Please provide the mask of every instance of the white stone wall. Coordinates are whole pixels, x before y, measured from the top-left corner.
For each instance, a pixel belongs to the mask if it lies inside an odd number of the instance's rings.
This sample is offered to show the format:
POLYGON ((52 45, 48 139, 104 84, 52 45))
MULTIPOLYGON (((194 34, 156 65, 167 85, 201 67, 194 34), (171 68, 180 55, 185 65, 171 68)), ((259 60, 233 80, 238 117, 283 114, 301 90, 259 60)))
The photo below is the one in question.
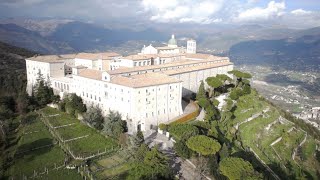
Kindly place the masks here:
POLYGON ((227 72, 233 70, 233 65, 229 65, 225 66, 202 70, 195 71, 178 74, 172 75, 174 77, 179 80, 183 81, 182 84, 182 96, 186 96, 192 94, 190 93, 195 93, 197 92, 201 82, 202 81, 206 82, 205 81, 208 77, 212 77, 217 75, 218 74, 227 74, 228 76, 227 72))
POLYGON ((151 45, 149 45, 149 46, 142 48, 141 54, 157 54, 158 52, 158 50, 151 45))
POLYGON ((75 58, 75 66, 84 66, 90 68, 88 69, 93 69, 93 61, 88 59, 83 59, 75 58))
POLYGON ((157 126, 161 123, 164 123, 182 114, 181 97, 182 87, 182 83, 175 83, 171 84, 168 84, 135 89, 133 99, 132 106, 132 110, 133 126, 136 131, 139 123, 142 131, 149 130, 153 126, 157 126))
POLYGON ((50 76, 50 64, 45 62, 40 62, 36 61, 26 60, 27 81, 27 91, 30 96, 32 92, 32 87, 36 84, 38 76, 38 75, 39 70, 45 80, 48 81, 50 76))

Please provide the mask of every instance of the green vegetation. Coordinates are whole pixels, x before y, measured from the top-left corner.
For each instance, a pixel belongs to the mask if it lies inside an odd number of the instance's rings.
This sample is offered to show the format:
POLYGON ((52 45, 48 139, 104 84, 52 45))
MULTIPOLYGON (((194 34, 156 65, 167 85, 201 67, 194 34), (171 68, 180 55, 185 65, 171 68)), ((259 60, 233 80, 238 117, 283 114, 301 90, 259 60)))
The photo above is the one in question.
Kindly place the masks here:
POLYGON ((186 140, 193 136, 197 135, 199 134, 199 130, 194 126, 187 124, 177 124, 169 127, 169 131, 172 136, 173 136, 175 140, 186 140))
POLYGON ((221 145, 215 140, 206 136, 202 135, 198 135, 196 136, 191 137, 187 140, 186 144, 190 149, 198 153, 200 154, 198 155, 212 155, 219 151, 221 147, 221 145))
POLYGON ((250 82, 251 75, 247 73, 234 70, 236 71, 228 72, 234 76, 235 80, 233 81, 227 77, 219 75, 213 78, 208 78, 207 82, 211 88, 207 93, 201 85, 197 96, 198 104, 205 110, 206 114, 203 122, 196 121, 180 125, 186 125, 189 127, 169 125, 169 132, 177 141, 173 148, 180 157, 191 159, 196 165, 199 171, 212 176, 216 179, 226 178, 231 179, 273 179, 277 177, 284 179, 319 179, 319 174, 320 164, 317 158, 320 154, 316 149, 320 144, 318 140, 320 132, 311 126, 295 118, 290 114, 282 110, 266 100, 258 94, 255 90, 251 89, 250 82), (228 93, 221 111, 215 107, 221 102, 217 102, 215 97, 223 93, 228 93), (188 138, 180 138, 190 132, 194 127, 198 129, 198 132, 188 138), (197 154, 202 154, 207 156, 197 156, 197 154), (200 137, 207 140, 197 139, 200 137), (271 170, 266 169, 267 165, 271 170), (183 131, 188 133, 178 133, 183 131))
POLYGON ((78 120, 68 114, 52 108, 48 107, 41 111, 46 122, 52 127, 52 131, 57 135, 59 140, 66 141, 62 143, 76 156, 86 157, 89 156, 106 151, 108 153, 114 152, 119 148, 115 140, 109 137, 105 137, 94 129, 87 126, 83 124, 78 120), (66 122, 61 121, 62 118, 66 120, 66 122), (51 124, 53 122, 56 124, 51 124))
POLYGON ((103 132, 107 135, 115 138, 119 138, 120 134, 121 134, 127 131, 127 126, 126 121, 122 120, 122 118, 120 114, 118 112, 110 111, 110 112, 107 116, 104 121, 104 125, 103 132))
POLYGON ((168 158, 160 152, 157 148, 158 147, 153 147, 153 148, 145 153, 145 158, 144 156, 143 162, 137 162, 135 163, 133 168, 129 173, 128 177, 127 178, 128 180, 143 179, 171 179, 172 175, 171 170, 169 166, 168 158))
POLYGON ((227 177, 231 180, 250 179, 262 179, 261 175, 255 172, 253 166, 248 162, 240 158, 230 157, 231 158, 226 158, 222 160, 219 164, 219 170, 221 173, 223 175, 227 177))
POLYGON ((86 112, 86 107, 82 100, 82 98, 73 93, 74 94, 70 94, 59 103, 59 107, 62 111, 66 112, 74 117, 77 117, 78 114, 81 113, 79 114, 86 112))
POLYGON ((92 126, 96 129, 98 130, 102 130, 103 128, 104 117, 103 117, 101 109, 99 107, 95 107, 91 106, 88 110, 88 111, 84 116, 84 121, 91 125, 92 126))
POLYGON ((21 137, 17 139, 19 139, 17 146, 15 146, 15 153, 13 159, 13 165, 8 168, 7 172, 7 176, 18 178, 26 177, 30 177, 34 175, 34 173, 41 173, 47 171, 51 172, 55 168, 60 166, 64 164, 65 156, 64 152, 56 145, 55 146, 54 140, 48 130, 45 128, 40 129, 40 131, 34 131, 36 128, 44 126, 39 117, 35 113, 31 113, 27 115, 27 119, 28 124, 23 127, 19 130, 21 137))

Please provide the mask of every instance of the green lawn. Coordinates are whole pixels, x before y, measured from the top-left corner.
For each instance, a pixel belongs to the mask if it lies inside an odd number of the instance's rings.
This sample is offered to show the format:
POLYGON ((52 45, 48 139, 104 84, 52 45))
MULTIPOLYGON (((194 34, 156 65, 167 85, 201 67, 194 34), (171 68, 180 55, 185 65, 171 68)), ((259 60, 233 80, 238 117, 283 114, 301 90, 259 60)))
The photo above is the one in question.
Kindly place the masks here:
POLYGON ((13 165, 8 169, 7 174, 11 177, 18 179, 22 179, 22 175, 29 177, 33 175, 34 171, 39 172, 43 172, 45 167, 51 170, 55 165, 56 163, 58 167, 64 163, 65 155, 63 151, 57 146, 53 144, 54 140, 42 121, 37 117, 35 113, 30 113, 27 117, 29 119, 24 127, 21 128, 17 134, 21 136, 16 147, 16 151, 13 162, 13 165), (52 146, 40 148, 41 149, 32 150, 30 149, 38 148, 47 145, 52 145, 52 146), (32 132, 34 133, 23 134, 27 132, 32 132), (39 132, 33 132, 37 130, 39 132))
POLYGON ((65 180, 63 179, 72 180, 81 180, 82 178, 80 174, 76 172, 78 171, 76 170, 71 170, 63 168, 61 168, 61 169, 49 171, 49 173, 41 176, 41 177, 35 179, 39 179, 54 180, 65 180))
POLYGON ((53 129, 56 133, 60 135, 63 140, 67 140, 88 135, 87 137, 66 142, 66 145, 69 146, 74 155, 79 156, 88 156, 102 152, 106 150, 110 152, 118 150, 117 142, 111 138, 106 137, 102 135, 94 129, 93 129, 82 123, 78 120, 67 113, 61 112, 52 108, 47 107, 43 111, 46 117, 50 114, 61 114, 58 116, 48 117, 49 121, 54 127, 72 123, 75 123, 72 125, 53 129))
POLYGON ((39 147, 47 145, 53 144, 53 139, 50 134, 46 129, 38 132, 23 135, 20 140, 19 143, 19 145, 17 149, 17 153, 23 152, 26 151, 39 147))
POLYGON ((98 151, 102 152, 106 150, 105 149, 110 152, 116 151, 118 148, 117 144, 116 143, 113 139, 104 137, 102 135, 98 134, 93 134, 89 136, 84 138, 68 142, 67 144, 70 148, 73 153, 77 156, 82 155, 80 156, 85 156, 94 154, 98 153, 98 151))
POLYGON ((66 140, 70 139, 87 135, 96 134, 95 130, 92 129, 78 122, 77 124, 60 128, 55 129, 56 132, 65 140, 66 140))
POLYGON ((43 172, 45 167, 49 169, 55 168, 54 167, 55 162, 58 166, 63 165, 64 161, 64 153, 59 147, 55 146, 53 147, 44 148, 32 151, 31 151, 20 156, 15 157, 14 164, 15 165, 11 166, 9 170, 9 174, 17 179, 21 179, 22 175, 28 176, 32 176, 34 170, 39 172, 43 172))
POLYGON ((61 126, 73 123, 76 123, 80 121, 64 112, 62 112, 56 109, 48 107, 45 108, 40 111, 43 112, 49 121, 50 124, 54 127, 61 126), (51 115, 56 115, 58 116, 49 116, 51 115), (57 115, 58 113, 59 115, 57 115))
POLYGON ((46 130, 46 126, 43 123, 39 118, 35 119, 31 122, 33 123, 30 123, 26 125, 25 125, 24 129, 24 133, 28 133, 36 131, 39 131, 46 130))
POLYGON ((100 172, 95 175, 100 179, 106 179, 111 178, 117 176, 119 180, 120 179, 125 179, 126 176, 128 171, 132 168, 132 164, 130 163, 126 163, 122 164, 113 168, 107 169, 100 172))

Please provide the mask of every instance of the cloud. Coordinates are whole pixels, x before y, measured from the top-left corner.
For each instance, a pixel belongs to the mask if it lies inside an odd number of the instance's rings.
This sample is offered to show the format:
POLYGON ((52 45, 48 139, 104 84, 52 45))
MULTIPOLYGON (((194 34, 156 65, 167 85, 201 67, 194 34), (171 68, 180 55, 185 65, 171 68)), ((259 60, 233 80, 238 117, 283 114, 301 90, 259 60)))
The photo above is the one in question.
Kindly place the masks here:
POLYGON ((285 12, 286 7, 285 2, 280 2, 270 1, 267 6, 266 8, 257 7, 249 9, 246 10, 238 14, 238 15, 235 19, 234 17, 234 21, 238 22, 259 21, 271 20, 282 16, 285 12))
POLYGON ((224 4, 225 0, 200 0, 198 1, 188 0, 142 0, 141 4, 145 12, 150 15, 150 20, 157 22, 177 22, 184 23, 188 22, 205 24, 214 23, 220 21, 213 16, 221 10, 224 4))
POLYGON ((312 13, 312 11, 306 11, 302 9, 297 9, 292 11, 291 10, 291 14, 298 15, 307 15, 312 13))

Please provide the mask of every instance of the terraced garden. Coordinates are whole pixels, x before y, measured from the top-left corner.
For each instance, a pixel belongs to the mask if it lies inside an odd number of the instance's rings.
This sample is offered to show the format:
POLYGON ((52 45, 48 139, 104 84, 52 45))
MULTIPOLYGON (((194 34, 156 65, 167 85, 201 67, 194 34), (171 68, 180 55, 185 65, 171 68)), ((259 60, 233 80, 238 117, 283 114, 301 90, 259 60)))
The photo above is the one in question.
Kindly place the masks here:
POLYGON ((248 147, 257 154, 262 161, 267 164, 282 178, 288 178, 288 174, 295 172, 303 172, 306 178, 317 179, 317 170, 319 174, 320 164, 315 158, 315 154, 316 148, 320 145, 318 141, 309 136, 306 136, 306 132, 301 129, 282 117, 281 116, 278 110, 271 106, 268 112, 261 113, 259 116, 249 121, 245 122, 247 119, 264 110, 269 105, 266 103, 254 103, 259 101, 257 96, 251 94, 247 96, 241 97, 240 102, 242 103, 235 112, 236 117, 235 121, 240 124, 238 131, 239 131, 243 146, 248 147), (241 102, 250 102, 256 104, 253 106, 241 102), (251 107, 250 111, 246 111, 244 110, 251 107), (281 173, 281 171, 286 173, 287 174, 281 173))
POLYGON ((130 154, 129 155, 126 151, 122 151, 110 157, 103 158, 99 160, 94 161, 91 165, 91 170, 98 179, 111 179, 117 176, 119 180, 120 179, 125 179, 125 177, 128 171, 132 168, 132 164, 133 160, 130 154))
POLYGON ((68 114, 57 110, 52 108, 47 107, 41 111, 44 117, 44 121, 50 128, 53 133, 59 140, 67 150, 71 153, 74 158, 81 159, 85 159, 100 155, 101 154, 107 154, 112 153, 117 151, 119 147, 117 143, 114 139, 104 136, 95 130, 83 124, 78 120, 74 118, 68 114))
MULTIPOLYGON (((12 178, 16 179, 20 179, 33 177, 41 179, 44 175, 48 179, 56 179, 57 176, 54 174, 60 174, 59 177, 66 178, 65 170, 64 168, 65 154, 56 144, 54 139, 46 127, 38 117, 36 113, 31 113, 28 117, 28 124, 22 127, 19 131, 20 138, 16 147, 13 164, 8 170, 6 174, 12 178)), ((78 179, 82 177, 80 177, 75 170, 67 170, 73 175, 74 179, 78 179)))

